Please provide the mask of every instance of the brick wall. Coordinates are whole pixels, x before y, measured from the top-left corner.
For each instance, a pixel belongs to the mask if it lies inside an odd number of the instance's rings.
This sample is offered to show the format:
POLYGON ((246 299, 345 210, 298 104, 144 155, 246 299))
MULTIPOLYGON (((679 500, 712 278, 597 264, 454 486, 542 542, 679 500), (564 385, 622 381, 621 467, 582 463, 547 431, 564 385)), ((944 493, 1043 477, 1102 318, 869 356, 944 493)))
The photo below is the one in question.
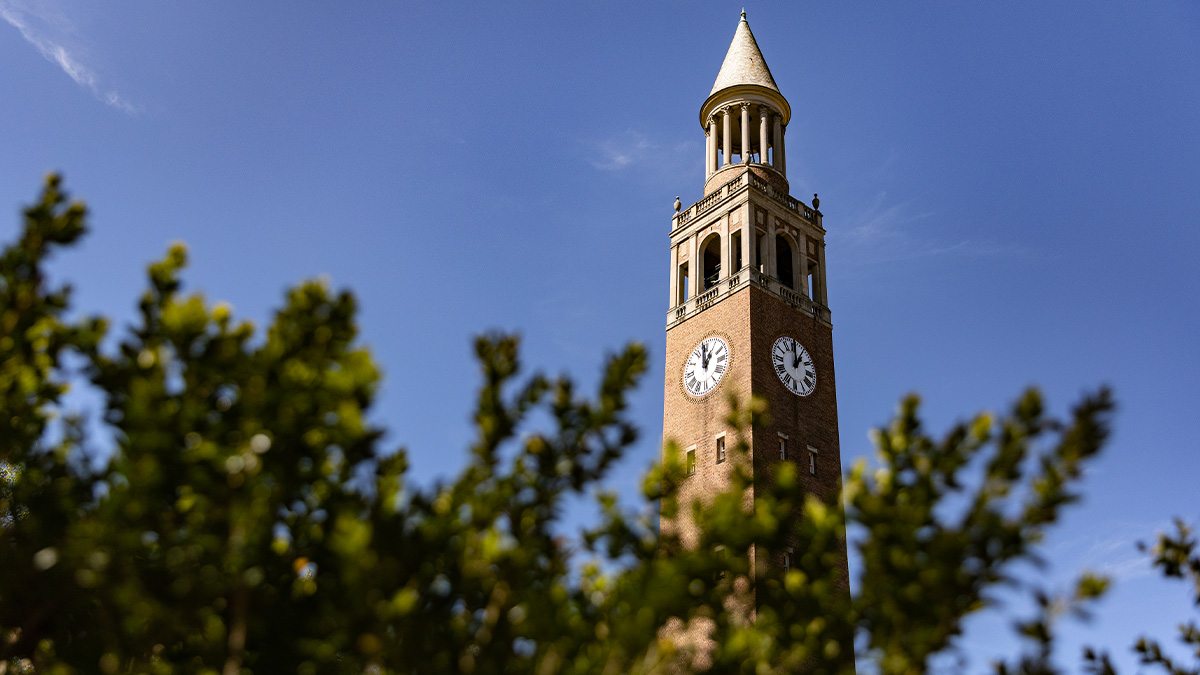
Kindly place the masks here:
MULTIPOLYGON (((687 505, 696 499, 703 501, 726 488, 734 462, 748 461, 733 451, 736 439, 725 421, 728 413, 727 397, 732 392, 745 402, 753 395, 765 399, 770 407, 770 423, 751 430, 750 444, 755 486, 772 481, 782 461, 797 463, 803 489, 836 504, 840 494, 842 469, 840 455, 831 328, 768 292, 751 285, 668 330, 664 391, 664 440, 674 440, 684 452, 694 444, 696 451, 696 472, 680 486, 680 518, 660 521, 664 533, 678 532, 685 545, 694 545, 698 526, 690 521, 687 505), (732 364, 720 384, 704 398, 696 399, 686 393, 682 384, 683 365, 699 341, 712 335, 722 336, 730 346, 732 364), (785 334, 794 337, 811 353, 817 373, 817 384, 812 394, 804 398, 793 394, 779 381, 770 358, 773 341, 785 334), (717 463, 715 438, 725 432, 728 454, 725 463, 717 463), (788 436, 789 459, 780 460, 777 440, 781 432, 788 436), (808 445, 818 449, 816 475, 808 474, 808 445)), ((836 588, 850 594, 844 542, 839 566, 831 570, 836 588)), ((783 566, 782 551, 750 551, 751 565, 762 556, 776 570, 783 566)), ((747 495, 748 508, 754 490, 747 495)))
MULTIPOLYGON (((703 499, 725 489, 733 463, 740 460, 732 450, 736 440, 731 429, 724 423, 728 413, 727 396, 734 391, 743 400, 749 400, 752 391, 751 372, 750 294, 744 290, 726 297, 688 320, 675 326, 667 332, 664 402, 664 440, 675 440, 684 452, 691 445, 696 445, 696 473, 685 481, 680 490, 680 505, 687 505, 697 498, 703 499), (721 383, 703 398, 692 398, 683 388, 682 376, 684 364, 691 352, 701 340, 712 335, 719 335, 725 339, 730 349, 730 365, 721 383), (720 433, 726 433, 728 451, 725 463, 717 464, 715 440, 720 433)), ((676 523, 664 521, 660 524, 664 532, 678 531, 685 544, 694 544, 695 526, 689 522, 676 523)))

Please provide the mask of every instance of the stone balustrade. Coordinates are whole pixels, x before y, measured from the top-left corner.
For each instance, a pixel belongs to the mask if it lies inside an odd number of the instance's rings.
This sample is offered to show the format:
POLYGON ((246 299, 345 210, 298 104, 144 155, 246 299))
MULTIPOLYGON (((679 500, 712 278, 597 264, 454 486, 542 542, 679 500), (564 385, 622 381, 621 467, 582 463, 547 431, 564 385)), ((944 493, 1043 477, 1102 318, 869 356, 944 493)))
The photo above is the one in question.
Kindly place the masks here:
POLYGON ((750 185, 780 204, 795 212, 810 223, 817 224, 816 214, 813 209, 796 199, 774 188, 766 181, 747 172, 750 185))
POLYGON ((755 285, 761 289, 771 293, 797 309, 827 324, 831 324, 831 314, 828 307, 812 300, 805 294, 784 286, 779 280, 747 267, 740 270, 722 279, 703 292, 670 309, 667 315, 667 325, 668 329, 699 313, 748 286, 755 285))
POLYGON ((809 206, 772 186, 766 181, 746 170, 690 206, 675 214, 672 220, 672 232, 684 226, 697 217, 710 211, 719 204, 732 197, 743 189, 753 188, 778 204, 797 214, 806 221, 816 226, 821 227, 817 212, 809 206))

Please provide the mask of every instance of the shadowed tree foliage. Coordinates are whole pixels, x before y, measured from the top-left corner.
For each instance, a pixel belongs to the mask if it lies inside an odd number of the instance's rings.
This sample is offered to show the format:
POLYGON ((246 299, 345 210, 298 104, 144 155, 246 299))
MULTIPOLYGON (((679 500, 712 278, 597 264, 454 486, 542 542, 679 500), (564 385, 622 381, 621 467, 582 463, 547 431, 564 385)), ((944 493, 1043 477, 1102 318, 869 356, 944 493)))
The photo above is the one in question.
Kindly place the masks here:
MULTIPOLYGON (((1193 606, 1200 607, 1200 551, 1193 531, 1181 520, 1176 520, 1174 533, 1160 533, 1155 544, 1150 550, 1154 566, 1167 578, 1178 579, 1190 584, 1193 606)), ((1189 668, 1167 654, 1156 639, 1141 637, 1134 646, 1142 664, 1158 666, 1172 675, 1200 675, 1200 625, 1193 619, 1179 626, 1179 640, 1191 655, 1193 663, 1189 668)))
MULTIPOLYGON (((69 289, 49 287, 44 266, 56 249, 72 246, 85 232, 85 208, 68 202, 52 176, 38 202, 25 211, 22 231, 0 260, 0 672, 642 673, 698 670, 745 673, 847 673, 854 643, 862 671, 919 674, 954 652, 965 618, 991 607, 998 591, 1019 585, 1013 565, 1037 562, 1038 545, 1064 508, 1079 498, 1079 480, 1106 440, 1113 405, 1106 390, 1084 398, 1064 422, 1047 418, 1039 394, 1027 391, 1005 416, 979 415, 936 440, 922 430, 916 397, 906 398, 892 424, 876 431, 877 464, 857 464, 845 479, 844 510, 805 494, 791 465, 746 508, 750 478, 744 437, 734 444, 731 488, 707 505, 680 503, 675 488, 686 476, 677 447, 645 476, 643 507, 631 512, 601 485, 638 436, 627 412, 627 395, 645 369, 646 353, 637 344, 607 358, 597 390, 582 395, 569 379, 522 373, 517 339, 497 334, 475 341, 481 377, 468 465, 450 481, 426 487, 409 482, 405 452, 384 446, 368 415, 381 375, 357 336, 354 297, 312 281, 295 287, 263 334, 223 306, 181 291, 186 252, 178 245, 152 266, 134 327, 111 336, 103 319, 72 319, 69 289), (852 600, 829 589, 847 524, 862 564, 852 600), (658 509, 668 516, 687 510, 704 527, 694 550, 657 531, 658 509), (103 404, 102 420, 70 417, 63 397, 69 385, 90 388, 103 404), (779 550, 799 536, 791 570, 752 569, 747 550, 779 550), (567 501, 579 495, 595 496, 601 516, 576 532, 562 520, 567 501), (709 638, 693 646, 670 638, 684 626, 700 626, 709 638)), ((1031 587, 1037 614, 1016 624, 1031 649, 993 667, 999 673, 1052 673, 1053 626, 1061 615, 1083 614, 1108 582, 1086 574, 1065 597, 1031 587)), ((1200 562, 1192 533, 1181 522, 1175 535, 1162 535, 1150 555, 1163 574, 1188 580, 1200 604, 1200 562)), ((1190 673, 1150 638, 1135 645, 1142 662, 1170 673, 1190 673)), ((730 424, 743 432, 764 421, 762 402, 730 400, 730 424)), ((1091 672, 1114 672, 1104 651, 1088 650, 1083 663, 1091 672)), ((1200 628, 1185 625, 1180 636, 1200 662, 1200 628)))

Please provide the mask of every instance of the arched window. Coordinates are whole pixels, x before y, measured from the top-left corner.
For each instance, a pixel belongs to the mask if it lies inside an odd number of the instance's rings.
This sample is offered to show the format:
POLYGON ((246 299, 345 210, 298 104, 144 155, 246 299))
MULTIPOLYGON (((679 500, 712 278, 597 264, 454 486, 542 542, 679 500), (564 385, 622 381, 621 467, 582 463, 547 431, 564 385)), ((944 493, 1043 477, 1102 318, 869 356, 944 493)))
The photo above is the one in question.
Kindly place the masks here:
POLYGON ((720 236, 714 233, 707 238, 701 248, 703 289, 706 290, 715 286, 720 276, 721 268, 721 243, 720 236))
POLYGON ((787 237, 781 234, 777 234, 775 242, 776 266, 777 277, 781 284, 790 289, 795 289, 795 282, 793 264, 793 257, 792 248, 787 237))

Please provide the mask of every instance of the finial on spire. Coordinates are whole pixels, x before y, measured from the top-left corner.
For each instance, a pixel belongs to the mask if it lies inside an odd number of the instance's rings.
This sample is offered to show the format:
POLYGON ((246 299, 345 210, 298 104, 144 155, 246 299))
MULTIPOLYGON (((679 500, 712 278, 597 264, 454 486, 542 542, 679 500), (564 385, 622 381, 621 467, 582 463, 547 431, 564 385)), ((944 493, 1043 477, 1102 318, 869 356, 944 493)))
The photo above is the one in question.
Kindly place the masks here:
POLYGON ((745 8, 743 7, 741 11, 741 21, 747 21, 747 14, 745 8))

